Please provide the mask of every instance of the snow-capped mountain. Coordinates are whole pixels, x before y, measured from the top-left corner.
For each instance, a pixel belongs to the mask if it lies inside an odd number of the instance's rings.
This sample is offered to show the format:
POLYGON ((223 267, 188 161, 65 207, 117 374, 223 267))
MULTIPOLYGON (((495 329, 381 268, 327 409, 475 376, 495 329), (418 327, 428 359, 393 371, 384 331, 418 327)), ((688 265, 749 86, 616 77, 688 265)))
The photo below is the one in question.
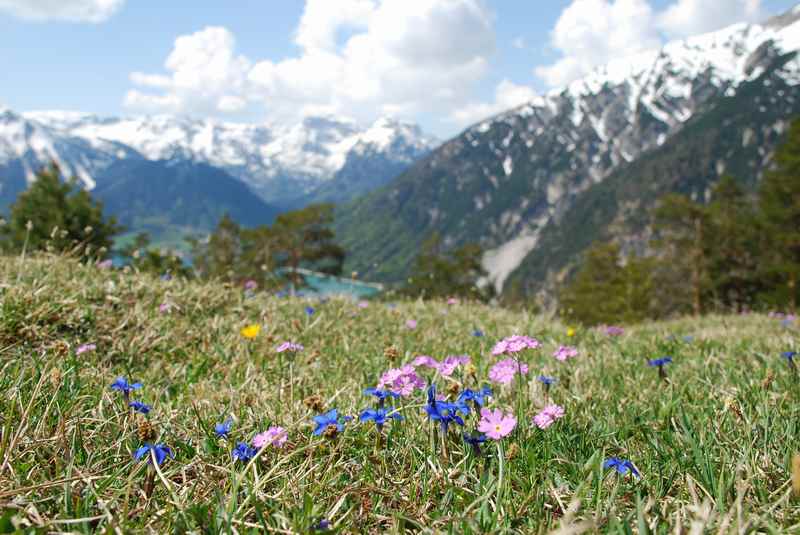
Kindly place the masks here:
MULTIPOLYGON (((421 242, 432 232, 438 232, 447 246, 478 240, 488 252, 483 261, 498 291, 539 244, 544 230, 558 225, 564 215, 588 189, 604 182, 610 175, 666 145, 690 123, 723 100, 737 97, 745 87, 760 86, 759 101, 744 103, 756 113, 779 112, 780 118, 768 126, 780 134, 800 97, 800 6, 763 24, 737 24, 723 30, 667 44, 660 49, 611 62, 566 87, 541 96, 524 105, 481 122, 445 144, 377 193, 353 205, 338 228, 355 255, 350 266, 374 277, 399 280, 421 242), (381 228, 363 239, 363 225, 366 220, 381 228)), ((769 156, 768 146, 764 146, 753 169, 761 169, 769 156)), ((756 129, 741 143, 757 143, 765 134, 756 129)), ((711 167, 717 175, 726 170, 723 158, 711 167)))
POLYGON ((138 158, 205 163, 222 170, 241 180, 266 200, 278 204, 307 194, 335 177, 349 159, 370 152, 380 152, 388 161, 406 166, 433 148, 436 142, 414 125, 385 118, 365 127, 345 119, 312 117, 294 126, 275 126, 233 123, 168 116, 109 118, 83 113, 52 111, 17 113, 0 109, 0 166, 19 160, 29 181, 35 170, 54 159, 66 174, 78 176, 88 188, 94 188, 97 174, 119 158, 138 158))

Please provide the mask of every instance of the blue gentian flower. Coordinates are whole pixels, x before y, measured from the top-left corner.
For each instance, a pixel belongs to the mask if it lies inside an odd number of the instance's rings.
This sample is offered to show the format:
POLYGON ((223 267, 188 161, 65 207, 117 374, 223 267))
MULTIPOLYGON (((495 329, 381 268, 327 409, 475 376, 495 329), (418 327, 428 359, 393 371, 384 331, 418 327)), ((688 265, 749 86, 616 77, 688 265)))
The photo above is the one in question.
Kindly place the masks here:
POLYGON ((359 420, 363 422, 371 420, 375 422, 376 426, 380 430, 389 418, 390 419, 403 420, 403 416, 398 413, 393 413, 394 409, 392 406, 387 408, 369 409, 364 410, 359 417, 359 420))
POLYGON ((344 422, 351 420, 352 418, 348 416, 341 418, 339 417, 337 409, 331 409, 329 412, 316 416, 313 418, 316 424, 316 427, 312 434, 316 436, 322 435, 328 427, 335 427, 338 434, 344 430, 344 422))
POLYGON ((482 337, 484 336, 484 332, 479 329, 475 329, 472 333, 473 336, 476 337, 482 337))
POLYGON ((673 359, 672 358, 667 356, 668 357, 664 357, 656 359, 650 360, 648 361, 648 365, 652 367, 661 367, 669 363, 672 363, 673 359))
POLYGON ((618 458, 613 457, 606 460, 603 465, 604 469, 612 468, 616 470, 619 474, 626 475, 630 471, 634 476, 639 477, 640 475, 630 460, 626 460, 618 458))
POLYGON ((305 313, 309 316, 313 315, 315 311, 314 307, 308 306, 305 309, 305 313))
POLYGON ((143 414, 148 414, 152 407, 142 402, 138 401, 131 401, 129 404, 130 407, 134 409, 134 411, 143 414))
POLYGON ((322 518, 311 526, 311 532, 323 531, 327 531, 331 528, 331 523, 326 519, 322 518))
POLYGON ((110 386, 112 390, 118 390, 122 392, 127 396, 132 390, 136 390, 142 388, 142 384, 137 382, 132 384, 128 383, 127 379, 123 377, 118 377, 110 386))
POLYGON ((171 273, 165 273, 161 275, 161 280, 164 281, 169 281, 173 278, 172 277, 170 274, 171 273))
POLYGON ((470 389, 467 389, 460 393, 458 397, 458 401, 461 402, 473 401, 478 406, 483 406, 486 402, 486 397, 492 396, 492 390, 488 385, 484 385, 479 391, 474 391, 470 389))
POLYGON ((436 400, 436 391, 435 384, 431 384, 428 390, 428 401, 425 407, 425 410, 429 418, 440 423, 443 433, 446 433, 450 424, 454 422, 464 427, 464 421, 457 413, 460 408, 457 404, 436 400))
POLYGON ((538 380, 548 387, 555 383, 556 379, 555 378, 543 375, 541 375, 537 377, 537 381, 538 380))
POLYGON ((168 456, 174 459, 175 456, 171 449, 163 444, 156 444, 146 443, 134 452, 134 457, 136 460, 140 460, 146 456, 148 457, 148 462, 152 461, 150 454, 151 450, 155 457, 156 463, 159 467, 168 456))
POLYGON ((794 357, 798 354, 794 351, 785 351, 787 352, 783 352, 781 356, 791 362, 793 362, 794 357))
POLYGON ((389 397, 396 398, 400 397, 400 395, 396 393, 389 390, 383 390, 373 387, 364 390, 364 395, 371 395, 376 397, 378 406, 380 408, 384 407, 385 400, 389 398, 389 397))
POLYGON ((234 460, 237 460, 245 463, 248 462, 256 455, 257 451, 255 448, 243 442, 238 442, 234 448, 232 452, 232 456, 234 460))
POLYGON ((463 436, 464 441, 474 447, 484 443, 487 439, 486 435, 478 432, 467 433, 465 432, 463 436))
POLYGON ((218 438, 226 438, 230 431, 232 427, 233 422, 231 418, 227 418, 224 422, 220 423, 216 423, 214 427, 214 431, 218 438))
POLYGON ((693 342, 694 338, 694 337, 690 335, 687 335, 683 337, 683 341, 687 343, 689 343, 693 342))

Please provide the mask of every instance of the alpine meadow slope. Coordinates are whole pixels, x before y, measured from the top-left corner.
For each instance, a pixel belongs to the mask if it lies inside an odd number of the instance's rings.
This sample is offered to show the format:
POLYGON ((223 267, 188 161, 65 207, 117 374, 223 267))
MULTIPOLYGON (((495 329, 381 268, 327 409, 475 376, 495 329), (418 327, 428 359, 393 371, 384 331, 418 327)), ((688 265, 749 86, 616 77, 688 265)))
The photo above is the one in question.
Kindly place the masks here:
POLYGON ((727 171, 752 184, 764 169, 790 118, 796 114, 800 77, 800 9, 796 9, 761 24, 737 24, 719 31, 667 44, 660 49, 612 62, 564 88, 475 125, 437 149, 387 185, 340 209, 337 230, 351 254, 347 268, 361 272, 364 277, 387 281, 402 281, 422 241, 437 231, 447 247, 476 241, 485 249, 484 263, 497 290, 526 295, 538 292, 584 249, 590 237, 610 235, 610 227, 595 228, 589 217, 621 223, 613 227, 632 242, 647 226, 642 216, 656 194, 675 190, 700 191, 727 171), (620 189, 632 192, 625 199, 639 207, 617 215, 612 193, 620 189), (559 259, 549 260, 555 245, 567 252, 559 259), (658 156, 660 172, 650 171, 647 161, 658 156), (691 146, 694 156, 675 148, 691 146))

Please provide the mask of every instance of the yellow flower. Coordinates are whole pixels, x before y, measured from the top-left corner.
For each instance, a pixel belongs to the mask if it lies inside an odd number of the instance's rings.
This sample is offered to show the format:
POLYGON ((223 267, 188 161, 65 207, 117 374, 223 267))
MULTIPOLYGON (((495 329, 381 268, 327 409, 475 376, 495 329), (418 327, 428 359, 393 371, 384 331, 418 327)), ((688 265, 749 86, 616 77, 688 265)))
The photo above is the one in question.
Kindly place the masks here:
POLYGON ((574 328, 570 327, 567 330, 567 335, 568 337, 572 337, 575 336, 576 332, 576 331, 574 328))
POLYGON ((242 336, 248 339, 252 339, 256 337, 260 332, 261 326, 257 324, 253 324, 242 328, 240 332, 242 336))

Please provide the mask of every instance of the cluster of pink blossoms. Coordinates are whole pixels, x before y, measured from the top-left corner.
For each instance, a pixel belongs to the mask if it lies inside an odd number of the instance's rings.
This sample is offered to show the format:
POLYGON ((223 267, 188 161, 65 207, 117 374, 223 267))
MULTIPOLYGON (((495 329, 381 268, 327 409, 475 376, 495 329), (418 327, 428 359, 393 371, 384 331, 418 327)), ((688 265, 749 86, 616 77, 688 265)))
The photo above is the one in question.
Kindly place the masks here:
POLYGON ((561 346, 551 355, 559 361, 565 361, 569 358, 577 357, 578 353, 577 348, 570 346, 561 346))
POLYGON ((609 336, 620 336, 624 333, 624 329, 622 327, 616 326, 610 325, 612 326, 604 326, 605 333, 609 336))
POLYGON ((425 383, 417 374, 413 364, 407 364, 399 368, 391 369, 385 372, 381 377, 378 383, 378 389, 387 389, 401 396, 406 397, 411 395, 415 389, 425 389, 425 383))
POLYGON ((508 358, 498 362, 491 367, 489 371, 489 377, 491 381, 501 384, 509 384, 514 378, 515 374, 519 373, 524 375, 528 373, 528 366, 512 358, 508 358))
POLYGON ((447 377, 451 376, 459 365, 465 365, 470 363, 471 361, 470 357, 466 355, 454 356, 448 356, 441 362, 429 356, 424 355, 416 357, 412 363, 413 366, 423 366, 437 370, 442 375, 447 377))
POLYGON ((276 352, 280 353, 287 352, 298 352, 304 350, 304 345, 292 342, 284 342, 276 348, 276 352))
POLYGON ((89 344, 84 344, 79 346, 76 350, 76 355, 80 355, 86 352, 92 351, 96 350, 96 344, 92 343, 87 343, 89 344))
POLYGON ((286 442, 288 437, 288 433, 283 427, 277 426, 272 426, 266 431, 256 435, 253 439, 252 443, 255 448, 259 449, 267 445, 271 445, 277 448, 282 448, 286 442))
POLYGON ((541 429, 546 429, 556 421, 564 416, 565 412, 562 406, 553 404, 545 407, 536 415, 533 418, 533 423, 541 429))
POLYGON ((495 356, 504 354, 511 355, 518 353, 526 349, 535 349, 541 346, 541 344, 537 339, 526 336, 515 335, 496 342, 491 354, 495 356))
POLYGON ((490 410, 487 408, 482 408, 480 412, 481 418, 477 426, 477 430, 493 440, 499 440, 511 433, 516 426, 517 421, 513 414, 504 414, 501 409, 490 410))

